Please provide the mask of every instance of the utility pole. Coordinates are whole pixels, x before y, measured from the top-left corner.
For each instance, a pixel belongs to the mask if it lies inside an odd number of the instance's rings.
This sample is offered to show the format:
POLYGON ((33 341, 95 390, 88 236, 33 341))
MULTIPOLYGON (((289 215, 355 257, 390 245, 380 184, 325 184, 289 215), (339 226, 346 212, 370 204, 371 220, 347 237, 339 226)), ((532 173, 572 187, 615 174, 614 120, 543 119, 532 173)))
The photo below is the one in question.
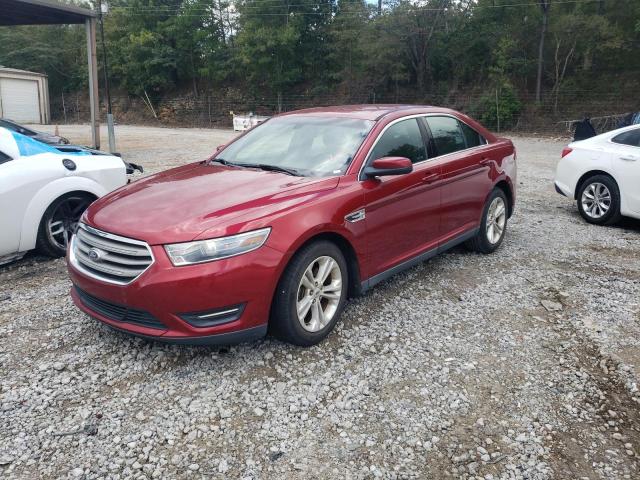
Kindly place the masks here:
POLYGON ((378 0, 378 15, 381 15, 382 13, 382 0, 378 0))
MULTIPOLYGON (((98 14, 100 25, 100 30, 103 55, 103 65, 105 86, 105 90, 107 101, 107 123, 108 129, 109 149, 110 153, 115 153, 116 148, 115 141, 114 127, 112 111, 112 105, 110 93, 109 80, 108 59, 104 35, 103 14, 103 7, 102 0, 98 0, 98 14)), ((108 8, 106 4, 104 6, 108 8)))

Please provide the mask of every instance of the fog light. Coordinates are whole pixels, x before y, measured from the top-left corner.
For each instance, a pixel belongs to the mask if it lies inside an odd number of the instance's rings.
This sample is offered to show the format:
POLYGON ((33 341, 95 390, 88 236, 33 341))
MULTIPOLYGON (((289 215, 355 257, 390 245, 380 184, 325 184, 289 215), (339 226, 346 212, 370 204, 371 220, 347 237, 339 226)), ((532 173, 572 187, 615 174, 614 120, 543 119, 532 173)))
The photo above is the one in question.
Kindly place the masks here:
POLYGON ((215 326, 231 322, 239 319, 243 312, 246 304, 239 304, 237 305, 229 306, 213 310, 179 314, 180 318, 195 327, 202 328, 215 326))

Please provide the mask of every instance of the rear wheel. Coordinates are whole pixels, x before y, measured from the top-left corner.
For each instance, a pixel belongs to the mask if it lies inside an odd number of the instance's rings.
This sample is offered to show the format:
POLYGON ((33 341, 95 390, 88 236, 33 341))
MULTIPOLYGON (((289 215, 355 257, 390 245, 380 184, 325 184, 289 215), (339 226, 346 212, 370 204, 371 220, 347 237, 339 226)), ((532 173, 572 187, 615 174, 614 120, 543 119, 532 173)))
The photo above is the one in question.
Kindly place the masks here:
POLYGON ((595 175, 582 182, 578 190, 577 197, 577 201, 578 209, 581 215, 587 222, 598 225, 607 225, 615 223, 620 220, 620 195, 618 187, 616 183, 611 177, 604 175, 595 175))
POLYGON ((347 263, 340 249, 333 243, 326 241, 317 241, 305 247, 292 259, 279 283, 274 302, 270 327, 273 334, 285 341, 302 346, 312 346, 323 340, 335 326, 343 310, 347 295, 348 279, 347 263))
POLYGON ((480 227, 476 236, 466 242, 466 246, 471 250, 486 254, 494 252, 502 243, 506 234, 508 217, 508 201, 504 191, 496 187, 491 193, 488 198, 483 211, 480 227))
POLYGON ((40 222, 36 244, 36 247, 39 252, 50 257, 61 257, 65 256, 68 243, 77 226, 79 219, 88 206, 94 201, 95 197, 87 193, 82 192, 66 194, 55 200, 46 210, 40 222))

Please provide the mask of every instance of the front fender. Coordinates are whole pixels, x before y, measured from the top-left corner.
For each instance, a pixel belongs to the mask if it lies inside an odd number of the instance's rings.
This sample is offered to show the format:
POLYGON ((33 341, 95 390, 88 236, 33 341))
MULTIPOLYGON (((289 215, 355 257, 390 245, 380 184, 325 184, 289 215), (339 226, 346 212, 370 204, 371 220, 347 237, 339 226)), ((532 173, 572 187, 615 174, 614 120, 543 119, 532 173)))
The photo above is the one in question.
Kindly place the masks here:
POLYGON ((108 193, 106 189, 95 181, 85 177, 72 176, 58 179, 47 184, 36 193, 30 201, 25 211, 22 223, 19 251, 25 251, 35 248, 39 225, 42 218, 47 208, 51 205, 54 200, 67 193, 78 191, 86 192, 98 197, 100 197, 108 193))

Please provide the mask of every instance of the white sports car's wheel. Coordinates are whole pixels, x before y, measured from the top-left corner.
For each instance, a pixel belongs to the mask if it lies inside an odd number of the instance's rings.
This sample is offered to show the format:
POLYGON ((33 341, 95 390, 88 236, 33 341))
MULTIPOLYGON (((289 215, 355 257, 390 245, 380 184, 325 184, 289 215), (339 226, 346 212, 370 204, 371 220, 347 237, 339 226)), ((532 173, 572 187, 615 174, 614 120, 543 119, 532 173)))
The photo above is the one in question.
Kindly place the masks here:
POLYGON ((36 246, 42 254, 53 257, 61 257, 65 255, 68 244, 81 216, 86 209, 95 199, 92 195, 82 192, 75 192, 61 196, 52 203, 45 212, 41 221, 39 228, 36 246))

